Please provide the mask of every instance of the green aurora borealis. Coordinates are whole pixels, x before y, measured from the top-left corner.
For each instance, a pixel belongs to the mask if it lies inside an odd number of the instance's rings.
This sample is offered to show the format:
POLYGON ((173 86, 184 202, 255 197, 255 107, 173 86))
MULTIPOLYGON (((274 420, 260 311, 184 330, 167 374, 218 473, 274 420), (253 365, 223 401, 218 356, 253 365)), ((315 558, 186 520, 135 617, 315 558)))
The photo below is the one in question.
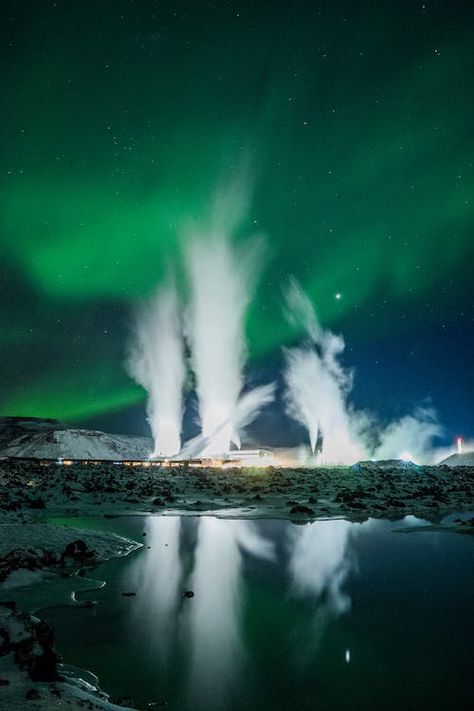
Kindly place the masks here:
MULTIPOLYGON (((250 155, 251 201, 235 239, 256 233, 266 235, 267 262, 248 320, 249 351, 255 363, 274 356, 279 347, 295 338, 281 312, 281 285, 288 274, 296 275, 316 303, 323 322, 367 349, 372 339, 387 344, 407 338, 406 351, 413 353, 412 333, 448 338, 451 320, 455 334, 465 333, 472 382, 474 304, 472 261, 474 254, 474 54, 472 50, 474 5, 466 2, 379 2, 221 3, 100 0, 14 0, 2 3, 2 113, 0 121, 3 154, 0 183, 2 414, 48 416, 83 422, 144 398, 123 372, 123 356, 131 306, 157 285, 170 262, 177 261, 190 219, 205 225, 216 188, 235 174, 250 155)), ((440 365, 442 378, 467 377, 455 357, 440 365)))

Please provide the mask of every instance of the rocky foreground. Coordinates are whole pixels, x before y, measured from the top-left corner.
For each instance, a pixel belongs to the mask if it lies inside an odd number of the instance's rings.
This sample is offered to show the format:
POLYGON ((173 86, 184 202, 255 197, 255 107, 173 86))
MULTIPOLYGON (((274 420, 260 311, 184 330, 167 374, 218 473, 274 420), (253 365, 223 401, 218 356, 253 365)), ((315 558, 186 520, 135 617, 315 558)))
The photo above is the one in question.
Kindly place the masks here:
POLYGON ((4 513, 0 521, 0 708, 10 711, 35 711, 67 708, 71 711, 82 709, 113 711, 119 707, 111 703, 106 694, 81 679, 68 676, 62 668, 60 656, 54 647, 54 630, 39 618, 20 608, 33 609, 68 604, 82 606, 93 604, 89 601, 76 601, 75 592, 101 587, 102 582, 86 578, 96 565, 111 557, 124 555, 141 545, 122 537, 87 531, 20 518, 16 521, 4 513), (35 590, 32 603, 31 589, 35 583, 41 583, 40 594, 35 590))
POLYGON ((112 514, 136 512, 196 514, 211 512, 221 516, 290 518, 300 520, 341 516, 353 519, 363 517, 398 518, 409 513, 436 523, 449 513, 471 511, 474 507, 474 467, 422 467, 395 462, 379 463, 361 463, 353 467, 299 469, 269 468, 162 468, 142 466, 124 466, 111 464, 91 465, 77 464, 70 466, 52 464, 48 466, 19 460, 0 463, 0 485, 1 489, 0 514, 5 519, 26 520, 56 514, 112 514))
MULTIPOLYGON (((359 520, 369 517, 397 519, 410 514, 437 524, 448 514, 474 511, 474 467, 419 467, 403 465, 399 462, 363 463, 350 468, 284 469, 278 468, 250 469, 163 468, 106 464, 43 465, 30 461, 0 461, 0 707, 13 711, 27 709, 118 709, 103 693, 80 680, 64 677, 53 643, 53 630, 30 614, 17 611, 9 599, 21 600, 29 610, 28 595, 18 593, 19 588, 48 576, 53 576, 53 585, 46 588, 46 597, 38 607, 55 604, 50 592, 58 576, 71 587, 71 604, 75 604, 74 591, 88 589, 87 573, 99 562, 113 556, 125 554, 140 544, 107 534, 76 530, 47 522, 55 516, 88 514, 110 516, 140 512, 156 514, 212 515, 245 518, 288 518, 301 523, 319 518, 338 517, 359 520)), ((464 518, 449 525, 450 529, 463 533, 474 533, 474 518, 464 518)))
POLYGON ((66 708, 70 711, 78 711, 86 709, 90 711, 125 711, 124 707, 113 704, 109 701, 107 695, 79 679, 69 678, 63 674, 60 665, 61 658, 54 649, 54 632, 51 626, 38 618, 26 612, 17 612, 15 602, 0 605, 0 708, 10 711, 23 711, 27 709, 34 711, 47 711, 66 708))

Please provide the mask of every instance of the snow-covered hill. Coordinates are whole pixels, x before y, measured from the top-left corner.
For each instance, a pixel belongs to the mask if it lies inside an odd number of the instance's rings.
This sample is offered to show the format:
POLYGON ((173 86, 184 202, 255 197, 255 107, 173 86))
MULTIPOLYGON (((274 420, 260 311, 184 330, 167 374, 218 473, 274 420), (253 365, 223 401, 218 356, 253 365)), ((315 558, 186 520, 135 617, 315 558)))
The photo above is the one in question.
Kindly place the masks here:
POLYGON ((451 467, 462 466, 474 466, 474 451, 468 451, 460 454, 458 453, 453 454, 445 459, 439 464, 446 465, 451 467))
POLYGON ((0 418, 0 456, 25 457, 29 458, 98 459, 120 460, 125 459, 146 459, 153 449, 152 440, 148 438, 125 435, 115 435, 93 430, 73 429, 56 420, 43 420, 35 418, 0 418))

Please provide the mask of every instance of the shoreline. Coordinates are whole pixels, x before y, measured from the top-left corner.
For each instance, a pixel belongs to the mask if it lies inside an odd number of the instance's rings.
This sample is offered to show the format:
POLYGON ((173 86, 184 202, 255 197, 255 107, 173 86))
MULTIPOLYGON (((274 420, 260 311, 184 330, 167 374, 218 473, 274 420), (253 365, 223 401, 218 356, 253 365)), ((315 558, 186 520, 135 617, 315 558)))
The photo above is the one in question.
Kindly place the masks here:
MULTIPOLYGON (((128 468, 109 465, 97 467, 47 467, 22 462, 13 466, 0 463, 0 486, 3 494, 0 506, 0 560, 7 574, 0 586, 0 627, 18 627, 18 619, 31 628, 32 613, 6 611, 5 598, 16 599, 23 610, 32 608, 26 602, 45 581, 60 589, 55 604, 72 605, 77 593, 96 590, 107 583, 89 577, 100 563, 115 557, 125 556, 144 545, 110 531, 67 525, 67 519, 95 517, 110 519, 132 516, 213 516, 225 519, 286 519, 301 524, 335 518, 358 521, 374 518, 396 521, 410 514, 427 522, 420 530, 474 534, 474 518, 463 519, 462 514, 474 512, 474 468, 470 467, 369 467, 358 471, 352 468, 284 469, 241 469, 161 470, 152 472, 144 467, 128 468), (21 586, 21 576, 25 569, 30 582, 21 586), (462 517, 449 523, 441 521, 454 514, 462 517), (63 598, 69 590, 69 599, 63 598)), ((14 660, 14 652, 4 650, 0 658, 0 678, 9 682, 0 688, 0 701, 7 699, 9 709, 55 709, 67 698, 70 710, 84 708, 85 703, 92 704, 89 708, 113 711, 124 707, 112 704, 107 694, 79 677, 58 679, 54 681, 34 681, 14 660)), ((48 603, 33 606, 37 611, 56 606, 47 593, 48 603)), ((77 673, 94 676, 94 671, 83 669, 77 673)))
MULTIPOLYGON (((28 703, 28 708, 40 711, 56 708, 55 703, 56 699, 66 702, 71 711, 78 711, 85 707, 99 711, 137 711, 137 707, 128 704, 123 706, 120 699, 111 700, 110 695, 100 687, 100 679, 92 668, 85 666, 78 667, 69 665, 68 660, 61 657, 61 663, 58 662, 59 679, 55 682, 45 681, 36 682, 29 678, 21 668, 10 665, 7 669, 14 684, 14 691, 23 697, 33 689, 40 694, 41 700, 47 701, 45 706, 28 703)), ((420 524, 407 528, 395 526, 392 532, 404 534, 422 532, 474 534, 474 516, 434 524, 420 524)), ((74 584, 85 583, 83 587, 73 587, 73 596, 102 589, 109 581, 93 577, 98 566, 114 558, 125 558, 132 553, 143 550, 143 546, 137 543, 124 552, 119 552, 95 561, 89 572, 91 577, 83 578, 76 575, 71 579, 74 584)), ((73 524, 69 529, 72 538, 79 532, 111 539, 132 540, 126 539, 115 531, 103 531, 92 527, 88 529, 79 529, 73 524)), ((21 619, 41 619, 41 612, 58 606, 49 604, 40 608, 33 614, 20 611, 17 616, 21 619)), ((134 516, 145 518, 162 514, 139 512, 127 513, 113 514, 110 518, 119 519, 134 516)), ((5 603, 0 601, 0 628, 5 626, 5 603)), ((230 512, 200 512, 200 516, 207 515, 224 514, 219 518, 232 518, 225 515, 230 512)), ((23 710, 24 706, 12 706, 9 699, 9 707, 12 711, 23 710)), ((4 678, 3 660, 0 655, 0 678, 4 678)), ((70 602, 62 602, 61 607, 77 606, 70 602)), ((447 517, 462 516, 461 512, 454 512, 447 517)), ((103 517, 92 513, 90 517, 96 520, 103 517)), ((399 515, 394 521, 398 523, 404 515, 399 515)), ((0 702, 2 700, 4 690, 0 688, 0 702)), ((31 696, 30 700, 39 701, 35 696, 31 696)), ((320 522, 333 519, 316 519, 320 522)), ((30 588, 33 595, 35 583, 30 588)), ((469 512, 469 516, 474 515, 474 510, 469 512)), ((11 591, 15 597, 15 587, 11 591)), ((176 515, 168 511, 169 516, 176 515)), ((296 525, 302 522, 293 521, 296 525)), ((57 708, 63 708, 60 703, 57 708)), ((87 607, 94 605, 80 605, 87 607)))

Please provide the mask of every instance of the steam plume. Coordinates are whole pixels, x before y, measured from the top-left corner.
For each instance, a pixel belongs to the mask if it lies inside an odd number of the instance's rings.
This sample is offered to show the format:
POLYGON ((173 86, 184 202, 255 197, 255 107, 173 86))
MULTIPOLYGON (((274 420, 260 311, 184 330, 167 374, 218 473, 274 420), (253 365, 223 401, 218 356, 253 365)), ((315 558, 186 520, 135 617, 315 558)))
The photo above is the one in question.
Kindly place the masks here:
MULTIPOLYGON (((231 441, 239 448, 240 442, 237 408, 243 385, 243 371, 246 349, 244 329, 246 311, 253 294, 261 259, 261 242, 257 240, 247 242, 243 248, 237 249, 230 243, 230 233, 242 216, 237 208, 231 209, 232 202, 226 193, 217 201, 210 230, 205 235, 195 234, 188 238, 185 248, 185 258, 190 284, 190 303, 188 323, 188 333, 192 354, 192 365, 196 375, 202 436, 207 443, 201 454, 221 454, 229 451, 231 441)), ((246 203, 244 199, 240 197, 242 211, 246 203)), ((238 206, 240 194, 238 190, 235 199, 238 206)), ((254 410, 255 414, 259 411, 258 405, 254 410)))
POLYGON ((434 461, 436 454, 432 447, 434 440, 442 434, 443 430, 439 423, 435 412, 430 408, 420 408, 383 428, 364 412, 357 412, 348 405, 347 398, 352 386, 352 373, 344 369, 340 361, 344 346, 343 338, 327 330, 322 329, 312 305, 295 280, 291 280, 286 295, 289 320, 303 328, 308 338, 308 342, 298 347, 284 349, 287 413, 307 429, 312 451, 316 450, 318 443, 322 441, 321 462, 351 464, 358 460, 370 457, 377 459, 409 459, 417 463, 430 463, 434 461))
POLYGON ((154 440, 154 449, 153 456, 172 456, 179 452, 181 444, 182 394, 185 375, 184 356, 178 300, 174 285, 169 284, 157 292, 138 312, 135 327, 135 335, 127 365, 130 374, 148 393, 147 413, 154 440))
POLYGON ((322 439, 322 459, 327 462, 336 463, 351 463, 363 457, 364 451, 357 439, 356 425, 346 404, 346 397, 352 383, 351 375, 340 365, 339 358, 345 348, 342 337, 322 329, 311 303, 301 290, 296 281, 291 280, 286 296, 289 319, 303 326, 309 338, 309 344, 284 350, 286 365, 284 376, 286 387, 287 412, 297 421, 304 425, 308 432, 311 448, 314 454, 319 435, 322 439))
POLYGON ((380 434, 380 444, 376 449, 374 455, 376 459, 383 459, 402 458, 411 460, 417 463, 437 463, 437 452, 432 447, 434 439, 442 435, 443 429, 438 422, 436 414, 432 408, 417 408, 413 414, 407 415, 392 423, 380 434))

